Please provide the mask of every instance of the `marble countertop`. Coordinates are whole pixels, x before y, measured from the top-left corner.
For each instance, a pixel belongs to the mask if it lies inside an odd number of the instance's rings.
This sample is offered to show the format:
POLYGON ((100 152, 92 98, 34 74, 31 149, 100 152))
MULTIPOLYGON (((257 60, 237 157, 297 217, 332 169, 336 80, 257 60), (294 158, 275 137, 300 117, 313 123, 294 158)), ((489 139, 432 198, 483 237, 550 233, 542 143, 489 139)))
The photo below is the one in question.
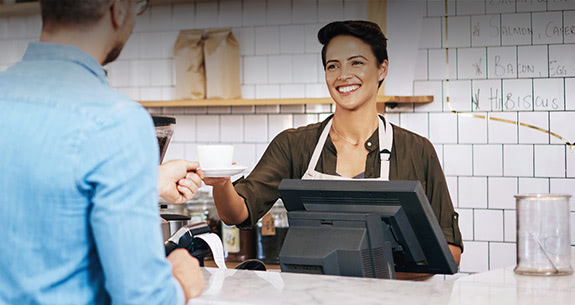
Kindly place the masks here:
POLYGON ((435 276, 425 281, 405 281, 303 274, 238 270, 228 269, 203 268, 207 284, 201 297, 191 300, 187 305, 204 304, 287 304, 422 304, 426 305, 441 304, 461 305, 486 304, 494 305, 503 304, 507 305, 518 304, 522 305, 549 304, 573 304, 575 297, 575 275, 563 276, 531 276, 515 275, 512 266, 504 269, 495 270, 471 275, 435 276))

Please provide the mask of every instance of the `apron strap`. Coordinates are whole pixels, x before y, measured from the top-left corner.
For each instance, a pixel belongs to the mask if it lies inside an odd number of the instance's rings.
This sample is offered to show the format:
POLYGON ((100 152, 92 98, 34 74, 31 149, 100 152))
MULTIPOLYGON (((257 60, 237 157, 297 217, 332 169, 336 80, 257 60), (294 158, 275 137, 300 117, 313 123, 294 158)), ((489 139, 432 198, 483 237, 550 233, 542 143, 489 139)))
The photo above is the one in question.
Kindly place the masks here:
MULTIPOLYGON (((393 140, 393 129, 390 123, 382 115, 378 115, 380 119, 378 121, 379 126, 378 131, 380 154, 379 153, 380 165, 380 175, 379 180, 389 180, 389 169, 393 140)), ((319 138, 303 178, 309 178, 315 176, 315 169, 319 160, 322 151, 324 147, 332 125, 333 117, 332 117, 325 126, 319 138)))
POLYGON ((380 162, 380 179, 387 181, 389 180, 389 170, 390 166, 391 154, 393 142, 393 129, 389 121, 385 119, 382 115, 379 115, 379 146, 380 152, 379 156, 380 162))
POLYGON ((310 162, 306 171, 306 174, 315 172, 315 168, 317 164, 324 146, 325 144, 331 128, 333 120, 333 116, 328 122, 324 128, 317 143, 311 158, 310 162))

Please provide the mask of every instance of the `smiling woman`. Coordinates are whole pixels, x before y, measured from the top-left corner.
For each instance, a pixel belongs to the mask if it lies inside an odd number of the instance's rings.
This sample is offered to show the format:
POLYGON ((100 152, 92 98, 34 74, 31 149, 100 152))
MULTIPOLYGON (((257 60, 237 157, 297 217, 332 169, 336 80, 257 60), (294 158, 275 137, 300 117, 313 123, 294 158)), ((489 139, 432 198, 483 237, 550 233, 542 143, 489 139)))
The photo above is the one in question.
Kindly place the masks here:
POLYGON ((225 223, 247 227, 256 223, 272 206, 280 196, 278 188, 282 179, 313 179, 416 180, 421 182, 437 219, 457 263, 463 248, 457 215, 454 211, 443 172, 432 144, 426 139, 392 124, 377 112, 376 105, 378 90, 387 74, 388 62, 386 39, 378 25, 365 21, 341 21, 328 24, 319 31, 318 38, 323 45, 322 54, 326 84, 336 105, 334 114, 322 122, 295 129, 288 129, 278 135, 270 144, 255 168, 248 177, 232 184, 230 178, 206 178, 205 183, 213 186, 214 200, 220 216, 225 223))

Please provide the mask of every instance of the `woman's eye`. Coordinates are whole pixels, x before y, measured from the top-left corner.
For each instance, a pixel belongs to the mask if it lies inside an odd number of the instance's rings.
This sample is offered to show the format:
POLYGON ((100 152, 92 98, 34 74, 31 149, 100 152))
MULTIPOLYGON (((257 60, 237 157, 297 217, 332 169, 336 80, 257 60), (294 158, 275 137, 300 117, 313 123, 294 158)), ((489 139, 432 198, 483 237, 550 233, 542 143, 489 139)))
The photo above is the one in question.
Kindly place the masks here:
POLYGON ((333 64, 329 64, 331 65, 328 65, 326 69, 329 70, 333 70, 337 68, 337 65, 333 64))
POLYGON ((364 63, 360 61, 354 61, 353 60, 352 65, 357 66, 357 65, 361 65, 364 63))

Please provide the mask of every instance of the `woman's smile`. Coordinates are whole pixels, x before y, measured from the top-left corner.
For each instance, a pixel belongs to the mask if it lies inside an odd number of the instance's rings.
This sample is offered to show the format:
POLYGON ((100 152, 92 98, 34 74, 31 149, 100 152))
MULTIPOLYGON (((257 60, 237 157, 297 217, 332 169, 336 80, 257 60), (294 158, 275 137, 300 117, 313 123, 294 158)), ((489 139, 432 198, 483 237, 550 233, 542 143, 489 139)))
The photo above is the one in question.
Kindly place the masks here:
POLYGON ((351 85, 344 85, 338 86, 336 87, 339 92, 344 95, 348 95, 354 92, 362 86, 358 84, 353 84, 351 85))

